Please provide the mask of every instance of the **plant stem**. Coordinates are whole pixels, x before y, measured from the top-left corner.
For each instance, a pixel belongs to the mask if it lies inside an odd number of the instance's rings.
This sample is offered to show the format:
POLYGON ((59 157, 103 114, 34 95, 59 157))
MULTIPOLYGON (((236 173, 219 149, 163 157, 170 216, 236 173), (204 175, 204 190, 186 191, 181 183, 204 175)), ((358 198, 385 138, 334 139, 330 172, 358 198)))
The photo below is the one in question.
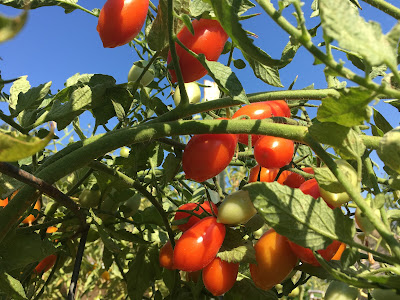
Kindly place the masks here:
POLYGON ((395 18, 398 20, 400 20, 400 9, 389 3, 383 0, 361 0, 363 1, 378 9, 395 18))

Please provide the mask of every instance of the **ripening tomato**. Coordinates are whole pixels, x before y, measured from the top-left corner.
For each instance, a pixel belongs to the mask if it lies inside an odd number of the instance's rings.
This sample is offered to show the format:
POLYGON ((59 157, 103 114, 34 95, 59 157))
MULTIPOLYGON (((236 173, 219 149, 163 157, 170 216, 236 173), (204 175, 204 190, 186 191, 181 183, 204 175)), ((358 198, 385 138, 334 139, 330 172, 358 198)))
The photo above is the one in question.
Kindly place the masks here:
POLYGON ((58 228, 54 226, 51 226, 47 228, 46 233, 53 233, 58 231, 58 228))
POLYGON ((332 258, 331 260, 340 260, 343 253, 346 248, 346 244, 345 243, 341 243, 341 244, 339 248, 335 254, 332 258))
POLYGON ((106 270, 101 274, 101 278, 106 281, 109 281, 110 279, 110 273, 106 270))
POLYGON ((8 197, 3 200, 0 200, 0 207, 5 207, 8 203, 8 197))
MULTIPOLYGON (((271 182, 275 181, 276 178, 280 170, 280 169, 276 168, 272 168, 268 169, 269 168, 260 167, 260 165, 257 165, 250 170, 249 179, 249 183, 258 181, 263 182, 271 182)), ((288 171, 282 171, 277 180, 278 183, 283 184, 283 183, 287 178, 290 174, 290 172, 288 171)))
POLYGON ((302 170, 303 171, 310 174, 315 174, 315 173, 312 167, 306 167, 302 168, 302 170))
POLYGON ((298 188, 306 181, 304 177, 299 174, 294 172, 290 172, 290 173, 286 179, 283 183, 283 184, 292 188, 298 188))
MULTIPOLYGON (((205 211, 211 214, 219 215, 218 214, 218 210, 217 206, 213 203, 212 204, 212 209, 209 202, 205 200, 205 202, 201 204, 197 203, 187 203, 183 205, 182 205, 177 209, 182 210, 184 210, 191 211, 197 215, 202 215, 205 211)), ((183 232, 187 230, 199 221, 200 221, 200 218, 196 216, 190 214, 186 212, 181 211, 177 211, 174 218, 174 221, 183 219, 188 218, 187 222, 186 223, 177 225, 178 228, 183 232)))
POLYGON ((49 270, 55 263, 57 259, 57 257, 54 253, 53 255, 48 256, 41 261, 35 268, 34 271, 36 274, 40 274, 45 272, 49 270))
POLYGON ((161 267, 172 270, 174 269, 173 256, 174 250, 173 250, 171 242, 168 240, 162 247, 160 250, 159 255, 159 262, 161 267))
MULTIPOLYGON (((313 251, 311 249, 303 247, 294 243, 289 240, 289 244, 292 250, 300 260, 304 263, 310 264, 316 266, 320 266, 319 262, 317 260, 314 255, 313 251)), ((334 240, 333 242, 324 249, 318 250, 317 251, 325 260, 330 261, 334 256, 338 250, 342 243, 340 241, 334 240)))
POLYGON ((254 157, 258 164, 263 167, 268 168, 280 168, 285 166, 291 162, 294 152, 294 142, 291 140, 270 136, 263 136, 254 144, 254 157))
POLYGON ((185 172, 186 178, 194 180, 198 182, 202 182, 217 175, 227 167, 231 161, 234 155, 237 143, 237 135, 231 134, 199 134, 201 135, 196 135, 191 138, 185 148, 182 159, 183 172, 185 172))
MULTIPOLYGON (((38 215, 36 215, 36 217, 32 214, 29 215, 21 222, 25 224, 30 224, 34 222, 38 217, 38 215)), ((41 204, 39 200, 38 199, 34 206, 34 209, 38 211, 40 211, 41 207, 41 204)))
POLYGON ((174 250, 174 265, 176 269, 191 272, 201 270, 213 260, 217 254, 224 240, 226 231, 225 225, 218 223, 216 218, 211 216, 203 219, 198 222, 182 234, 182 235, 177 241, 174 250))
POLYGON ((135 38, 140 31, 146 19, 149 5, 149 0, 107 0, 100 12, 98 21, 97 30, 105 48, 112 48, 123 45, 135 38))
MULTIPOLYGON (((181 29, 177 36, 178 39, 189 49, 197 54, 204 54, 207 60, 212 61, 217 61, 223 50, 225 44, 228 38, 228 36, 218 21, 209 19, 201 19, 199 20, 194 20, 192 23, 194 35, 190 32, 186 26, 181 29)), ((176 52, 179 59, 179 63, 184 82, 192 82, 201 78, 207 74, 207 71, 199 61, 176 43, 176 52)), ((172 83, 177 81, 176 75, 174 69, 169 69, 172 83)), ((170 52, 168 54, 167 63, 170 64, 172 60, 170 52)))
POLYGON ((203 282, 207 290, 211 292, 215 296, 219 296, 225 293, 231 289, 235 283, 238 273, 239 263, 230 263, 221 259, 217 257, 203 269, 202 276, 203 282))
POLYGON ((256 286, 264 290, 268 290, 286 278, 297 264, 298 259, 289 246, 287 238, 277 233, 272 229, 270 229, 258 240, 254 247, 256 252, 256 258, 257 264, 250 264, 250 268, 251 276, 256 286))
POLYGON ((321 197, 320 191, 318 183, 315 178, 306 181, 302 184, 300 185, 299 189, 305 194, 310 195, 315 199, 317 199, 321 197))
POLYGON ((228 225, 233 225, 244 224, 252 218, 257 212, 250 198, 248 191, 243 190, 239 190, 227 196, 224 200, 219 207, 219 211, 217 219, 218 222, 228 225))

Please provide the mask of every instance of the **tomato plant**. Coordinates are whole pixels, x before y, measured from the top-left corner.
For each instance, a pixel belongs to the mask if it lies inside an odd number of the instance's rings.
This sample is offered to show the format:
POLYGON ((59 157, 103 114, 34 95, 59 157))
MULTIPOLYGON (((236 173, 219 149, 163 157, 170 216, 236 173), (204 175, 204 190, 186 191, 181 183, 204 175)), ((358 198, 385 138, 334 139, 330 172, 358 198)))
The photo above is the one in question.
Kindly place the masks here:
POLYGON ((217 206, 213 203, 210 204, 207 200, 203 204, 197 203, 187 203, 182 205, 177 209, 182 211, 176 211, 174 219, 176 221, 188 218, 188 219, 185 223, 177 225, 180 230, 184 232, 190 228, 201 219, 195 215, 201 215, 205 213, 218 215, 218 210, 217 206), (184 211, 191 211, 194 215, 184 211))
MULTIPOLYGON (((251 169, 249 175, 249 183, 258 181, 265 182, 274 182, 280 170, 277 168, 270 168, 260 167, 260 165, 257 165, 251 169)), ((279 176, 279 177, 276 181, 282 184, 284 183, 287 178, 290 174, 290 172, 288 171, 283 171, 279 176)))
POLYGON ((340 260, 343 253, 346 248, 346 244, 345 243, 341 243, 341 244, 334 256, 333 256, 331 260, 340 260))
MULTIPOLYGON (((316 266, 320 266, 320 264, 315 257, 313 252, 311 249, 303 247, 289 240, 289 244, 293 252, 302 262, 316 266)), ((334 256, 336 254, 342 243, 336 240, 326 247, 326 248, 318 250, 317 251, 325 260, 330 261, 334 256)))
POLYGON ((173 256, 174 250, 172 247, 171 241, 168 240, 161 248, 159 254, 159 262, 161 267, 172 270, 175 269, 173 260, 173 256))
POLYGON ((283 183, 283 184, 292 188, 298 188, 306 181, 304 177, 299 174, 294 172, 290 172, 290 173, 286 179, 283 183))
POLYGON ((227 167, 231 161, 234 155, 237 142, 237 136, 232 134, 202 134, 200 135, 196 135, 191 138, 185 148, 182 159, 182 166, 186 176, 186 178, 194 180, 198 182, 202 182, 217 175, 227 167))
POLYGON ((99 205, 100 204, 101 196, 101 191, 98 189, 95 188, 91 189, 85 189, 80 193, 79 198, 79 203, 84 207, 90 208, 91 207, 95 207, 99 205))
POLYGON ((57 259, 57 255, 53 254, 53 255, 48 256, 41 261, 39 263, 35 268, 34 271, 36 274, 40 274, 44 273, 50 269, 52 267, 53 267, 57 259))
MULTIPOLYGON (((189 31, 187 27, 182 28, 180 32, 177 34, 177 38, 189 49, 197 54, 204 54, 207 60, 212 61, 217 61, 223 50, 228 37, 228 36, 217 20, 203 19, 195 20, 192 23, 194 34, 189 31)), ((207 71, 199 61, 184 49, 178 45, 176 45, 176 52, 179 59, 179 65, 183 76, 184 82, 192 82, 201 78, 207 74, 207 71)), ((172 82, 176 82, 177 80, 174 69, 169 70, 171 76, 172 82)), ((168 56, 167 63, 171 64, 171 55, 169 52, 168 56)))
MULTIPOLYGON (((194 82, 189 82, 184 84, 185 88, 188 98, 190 104, 194 104, 200 102, 201 96, 201 92, 198 84, 194 82)), ((181 95, 179 86, 177 86, 173 97, 175 105, 176 105, 177 107, 181 100, 181 95)))
POLYGON ((291 162, 294 152, 294 145, 293 141, 277 137, 268 136, 264 136, 257 140, 254 146, 254 156, 258 164, 263 167, 268 168, 279 168, 283 167, 291 162))
MULTIPOLYGON (((22 222, 22 223, 26 224, 30 224, 34 222, 38 217, 38 215, 34 216, 35 215, 31 214, 27 216, 22 222)), ((41 204, 39 199, 35 204, 34 207, 35 210, 40 211, 41 207, 41 204)))
POLYGON ((140 31, 146 19, 149 4, 149 0, 107 0, 100 12, 97 28, 99 34, 105 48, 112 48, 126 44, 136 37, 140 31))
POLYGON ((359 294, 358 289, 354 287, 352 287, 343 282, 337 281, 332 281, 329 286, 325 293, 325 295, 324 299, 329 300, 356 300, 359 294))
POLYGON ((177 241, 174 250, 174 256, 173 260, 176 269, 191 272, 201 270, 214 259, 220 248, 225 237, 226 230, 225 225, 218 223, 216 217, 206 217, 184 232, 181 237, 177 241))
POLYGON ((217 221, 224 224, 229 225, 234 225, 243 224, 250 220, 257 212, 257 211, 251 201, 248 192, 243 190, 239 190, 227 196, 219 207, 217 221))
POLYGON ((289 246, 287 238, 278 234, 272 229, 270 229, 258 240, 254 247, 256 252, 256 258, 257 264, 250 264, 250 268, 251 276, 256 286, 264 290, 268 290, 285 279, 293 269, 297 263, 298 259, 289 246))
POLYGON ((316 179, 311 179, 307 181, 300 185, 299 189, 305 194, 310 195, 315 199, 317 199, 321 197, 320 190, 318 183, 316 179))
POLYGON ((236 281, 237 275, 238 275, 239 265, 238 263, 231 263, 222 260, 217 257, 202 270, 202 276, 203 282, 207 290, 211 292, 215 296, 219 296, 225 293, 231 289, 236 281))
POLYGON ((130 149, 127 147, 122 147, 120 151, 120 156, 124 158, 125 158, 129 157, 130 149))

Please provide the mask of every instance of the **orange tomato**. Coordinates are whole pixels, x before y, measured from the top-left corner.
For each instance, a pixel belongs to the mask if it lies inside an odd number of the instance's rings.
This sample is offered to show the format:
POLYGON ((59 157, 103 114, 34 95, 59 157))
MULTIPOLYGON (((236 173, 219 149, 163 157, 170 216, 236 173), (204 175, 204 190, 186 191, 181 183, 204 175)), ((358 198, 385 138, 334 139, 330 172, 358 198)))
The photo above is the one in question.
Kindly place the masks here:
MULTIPOLYGON (((290 241, 289 240, 289 244, 292 250, 302 262, 316 266, 320 266, 319 262, 317 260, 314 255, 313 251, 311 249, 303 247, 290 241)), ((317 251, 325 260, 330 261, 334 256, 337 252, 342 243, 340 241, 334 240, 332 243, 325 248, 317 251)))
POLYGON ((289 246, 287 238, 278 234, 272 228, 259 239, 255 246, 257 264, 250 264, 250 270, 251 276, 256 286, 264 290, 268 290, 286 278, 297 264, 298 259, 289 246))
POLYGON ((51 226, 47 228, 46 233, 53 233, 59 230, 58 229, 58 228, 54 226, 51 226))
POLYGON ((54 253, 53 255, 48 256, 41 261, 35 268, 34 271, 36 274, 40 274, 45 272, 47 271, 55 264, 57 257, 54 253))
MULTIPOLYGON (((278 174, 279 170, 278 168, 268 168, 260 167, 260 165, 257 165, 250 170, 249 179, 249 183, 258 181, 258 179, 259 178, 261 182, 273 182, 278 174)), ((283 184, 286 179, 287 179, 291 172, 287 171, 283 171, 280 175, 277 181, 278 183, 283 184)))
POLYGON ((345 243, 341 243, 341 246, 340 244, 339 248, 335 254, 332 258, 331 260, 340 260, 342 255, 342 254, 346 248, 346 244, 345 243))
MULTIPOLYGON (((36 220, 37 219, 37 215, 35 218, 35 216, 31 214, 25 218, 25 219, 21 222, 25 224, 30 224, 36 220)), ((35 204, 34 209, 35 209, 39 211, 40 211, 41 207, 40 201, 38 200, 35 204)))
POLYGON ((219 296, 225 293, 231 289, 236 281, 238 273, 239 267, 239 263, 231 263, 222 260, 217 257, 203 269, 202 276, 203 282, 207 290, 211 292, 215 296, 219 296))
POLYGON ((159 255, 159 260, 160 266, 164 267, 164 268, 172 270, 176 268, 174 268, 173 259, 174 251, 173 249, 170 241, 167 241, 166 244, 164 244, 160 250, 159 255))

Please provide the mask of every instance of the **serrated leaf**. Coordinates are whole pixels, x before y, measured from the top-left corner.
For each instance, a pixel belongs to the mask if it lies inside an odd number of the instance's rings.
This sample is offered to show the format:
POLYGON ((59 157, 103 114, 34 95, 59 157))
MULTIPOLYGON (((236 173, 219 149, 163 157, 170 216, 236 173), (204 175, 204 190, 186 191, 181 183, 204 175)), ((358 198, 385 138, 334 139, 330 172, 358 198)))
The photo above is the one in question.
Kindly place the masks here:
POLYGON ((315 173, 315 177, 320 187, 330 192, 335 193, 340 193, 345 191, 344 187, 339 183, 337 179, 334 175, 330 170, 330 169, 325 167, 323 168, 313 168, 313 169, 315 173))
POLYGON ((0 267, 6 271, 9 271, 24 267, 31 263, 38 262, 50 255, 55 253, 55 247, 48 239, 42 240, 39 234, 33 233, 26 234, 14 232, 8 235, 0 244, 0 257, 2 258, 0 261, 0 267))
POLYGON ((212 11, 212 6, 208 3, 202 0, 194 0, 190 2, 190 7, 189 5, 190 10, 190 14, 195 17, 201 16, 203 13, 212 11))
POLYGON ((5 162, 11 162, 19 160, 33 155, 41 150, 46 147, 46 146, 54 136, 54 128, 52 127, 50 132, 44 139, 40 139, 36 137, 27 136, 23 135, 17 135, 14 133, 8 134, 0 131, 0 161, 5 162))
POLYGON ((322 99, 322 104, 319 108, 317 114, 317 119, 322 122, 334 122, 340 125, 350 127, 360 125, 364 123, 364 121, 369 121, 371 114, 371 109, 368 105, 374 98, 371 91, 352 88, 348 90, 343 90, 338 98, 334 97, 329 97, 322 99))
POLYGON ((24 289, 20 281, 19 281, 7 273, 0 270, 0 291, 5 293, 9 296, 10 296, 14 299, 19 300, 23 300, 28 299, 26 296, 24 289))
POLYGON ((312 126, 309 127, 309 132, 314 139, 323 144, 331 145, 339 155, 346 159, 353 159, 363 155, 366 148, 362 141, 361 137, 356 133, 353 129, 333 123, 326 122, 322 123, 315 122, 312 126))
POLYGON ((52 82, 47 82, 49 83, 39 85, 38 87, 30 88, 28 91, 19 93, 17 102, 15 106, 15 110, 13 111, 12 116, 17 116, 18 114, 26 109, 31 108, 35 108, 39 107, 43 99, 47 96, 50 91, 50 89, 52 82))
POLYGON ((208 71, 208 75, 213 78, 213 79, 218 85, 221 90, 235 100, 239 101, 245 104, 249 103, 245 92, 242 85, 236 76, 234 72, 228 67, 218 62, 206 60, 204 54, 199 54, 199 59, 202 64, 208 71))
POLYGON ((123 121, 125 119, 126 115, 125 111, 123 107, 120 103, 116 102, 115 101, 111 99, 112 104, 114 108, 116 116, 119 121, 123 121))
POLYGON ((238 14, 245 0, 206 0, 211 4, 216 15, 221 25, 225 31, 230 37, 234 43, 236 47, 240 49, 255 60, 260 62, 261 64, 272 67, 278 67, 284 64, 279 60, 272 59, 263 51, 259 48, 254 45, 252 40, 248 37, 246 30, 244 30, 239 22, 238 14))
MULTIPOLYGON (((65 9, 65 13, 67 13, 71 12, 77 8, 72 4, 75 4, 79 1, 75 0, 30 0, 28 4, 29 9, 35 9, 40 7, 49 6, 60 6, 64 8, 65 9)), ((0 4, 13 7, 19 9, 23 9, 27 7, 27 3, 25 0, 0 0, 0 4)))
POLYGON ((248 191, 251 199, 259 214, 264 217, 266 223, 275 229, 278 233, 287 237, 296 244, 315 250, 322 249, 329 245, 334 240, 340 240, 344 242, 352 242, 355 231, 353 220, 345 216, 340 209, 331 210, 321 198, 316 199, 303 193, 298 189, 293 189, 275 182, 271 183, 257 182, 245 186, 243 189, 248 191))
POLYGON ((220 249, 217 255, 219 258, 230 263, 251 263, 255 264, 257 263, 255 254, 255 250, 251 241, 247 240, 244 240, 242 235, 239 231, 231 229, 227 229, 225 238, 223 244, 220 249))
POLYGON ((376 126, 384 133, 385 133, 393 129, 393 128, 387 120, 374 108, 373 109, 373 118, 376 126))
POLYGON ((372 22, 366 22, 363 18, 359 16, 358 10, 347 0, 319 0, 319 7, 322 25, 324 30, 324 34, 338 41, 341 47, 359 54, 373 66, 378 66, 384 64, 391 66, 397 66, 397 59, 396 48, 394 48, 390 37, 384 35, 379 24, 372 22))
POLYGON ((8 100, 10 108, 14 110, 16 107, 18 100, 19 94, 27 92, 30 88, 31 87, 29 81, 27 80, 27 76, 23 76, 13 82, 13 84, 10 89, 10 96, 8 100))
POLYGON ((24 26, 27 19, 28 14, 25 10, 21 15, 14 17, 9 17, 2 15, 0 15, 0 43, 4 42, 12 38, 17 35, 24 26))

